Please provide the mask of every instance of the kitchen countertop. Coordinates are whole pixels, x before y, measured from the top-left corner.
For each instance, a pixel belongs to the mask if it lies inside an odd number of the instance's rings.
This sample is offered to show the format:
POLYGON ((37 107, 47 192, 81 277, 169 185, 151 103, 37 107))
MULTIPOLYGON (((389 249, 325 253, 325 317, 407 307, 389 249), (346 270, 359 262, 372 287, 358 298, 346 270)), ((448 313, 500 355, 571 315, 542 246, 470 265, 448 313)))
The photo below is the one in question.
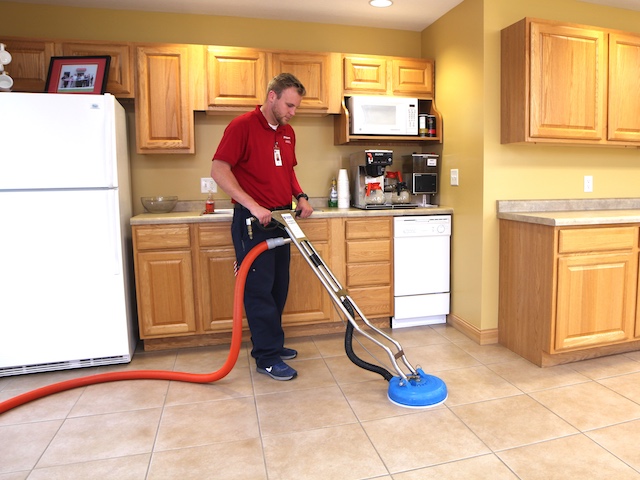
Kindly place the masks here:
MULTIPOLYGON (((227 204, 223 204, 222 208, 218 209, 212 214, 203 214, 201 209, 180 211, 173 211, 169 213, 160 214, 142 213, 131 218, 130 225, 176 224, 181 223, 205 223, 231 221, 234 210, 227 204)), ((434 206, 411 208, 378 209, 372 210, 366 210, 354 208, 341 209, 337 208, 319 207, 314 206, 314 212, 310 218, 332 218, 347 217, 351 218, 377 216, 435 215, 452 214, 454 209, 448 207, 434 206)), ((203 205, 203 202, 198 202, 198 205, 203 205)), ((187 206, 182 208, 191 208, 187 206)))
POLYGON ((573 226, 619 224, 624 223, 640 223, 640 199, 630 198, 625 199, 547 200, 541 200, 497 201, 497 217, 501 219, 553 226, 573 226))

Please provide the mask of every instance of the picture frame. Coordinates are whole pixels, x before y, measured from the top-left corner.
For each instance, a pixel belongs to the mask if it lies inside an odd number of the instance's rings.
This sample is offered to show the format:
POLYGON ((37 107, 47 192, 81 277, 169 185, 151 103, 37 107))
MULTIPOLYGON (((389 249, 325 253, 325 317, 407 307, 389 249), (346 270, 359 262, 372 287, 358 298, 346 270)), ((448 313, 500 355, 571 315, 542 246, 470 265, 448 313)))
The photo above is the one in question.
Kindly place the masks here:
POLYGON ((111 57, 107 55, 105 56, 67 56, 51 57, 45 88, 45 93, 95 94, 104 94, 106 89, 111 57))

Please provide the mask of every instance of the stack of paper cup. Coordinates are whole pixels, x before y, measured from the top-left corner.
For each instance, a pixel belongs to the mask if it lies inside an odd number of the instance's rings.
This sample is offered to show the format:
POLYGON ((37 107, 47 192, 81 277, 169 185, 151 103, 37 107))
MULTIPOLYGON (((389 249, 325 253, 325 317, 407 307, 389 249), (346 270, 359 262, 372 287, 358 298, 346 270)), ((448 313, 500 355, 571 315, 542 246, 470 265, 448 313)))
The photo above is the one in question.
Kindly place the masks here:
POLYGON ((345 169, 340 169, 337 182, 338 198, 338 208, 349 208, 350 202, 349 182, 347 170, 345 169))

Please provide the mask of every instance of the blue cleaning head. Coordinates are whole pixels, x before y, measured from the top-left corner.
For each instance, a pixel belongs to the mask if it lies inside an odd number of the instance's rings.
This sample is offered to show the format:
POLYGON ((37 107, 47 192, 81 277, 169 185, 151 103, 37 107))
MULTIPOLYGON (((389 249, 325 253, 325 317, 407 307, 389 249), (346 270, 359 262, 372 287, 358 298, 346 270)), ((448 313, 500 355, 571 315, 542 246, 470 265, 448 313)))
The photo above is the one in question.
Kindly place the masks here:
POLYGON ((439 378, 432 375, 425 374, 423 370, 419 368, 417 370, 418 375, 408 377, 408 382, 400 377, 394 377, 389 381, 388 396, 391 402, 402 407, 415 408, 424 408, 433 407, 441 404, 447 399, 448 395, 446 384, 439 378))

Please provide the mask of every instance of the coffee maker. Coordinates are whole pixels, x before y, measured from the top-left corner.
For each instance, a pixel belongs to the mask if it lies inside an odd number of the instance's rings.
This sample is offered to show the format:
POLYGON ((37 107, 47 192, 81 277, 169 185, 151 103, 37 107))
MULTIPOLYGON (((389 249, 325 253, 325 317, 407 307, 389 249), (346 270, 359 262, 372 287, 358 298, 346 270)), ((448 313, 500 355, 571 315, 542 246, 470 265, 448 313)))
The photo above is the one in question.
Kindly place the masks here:
POLYGON ((403 156, 402 168, 404 177, 413 195, 423 195, 423 206, 432 205, 437 205, 438 201, 438 191, 440 167, 439 155, 431 153, 415 153, 403 156))
POLYGON ((390 150, 365 150, 353 153, 350 156, 351 197, 353 206, 360 209, 389 208, 385 206, 384 188, 385 174, 385 169, 393 163, 393 152, 390 150))

